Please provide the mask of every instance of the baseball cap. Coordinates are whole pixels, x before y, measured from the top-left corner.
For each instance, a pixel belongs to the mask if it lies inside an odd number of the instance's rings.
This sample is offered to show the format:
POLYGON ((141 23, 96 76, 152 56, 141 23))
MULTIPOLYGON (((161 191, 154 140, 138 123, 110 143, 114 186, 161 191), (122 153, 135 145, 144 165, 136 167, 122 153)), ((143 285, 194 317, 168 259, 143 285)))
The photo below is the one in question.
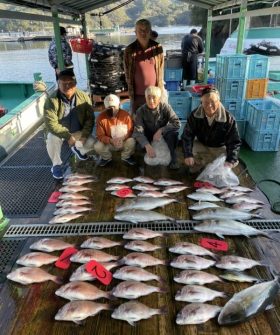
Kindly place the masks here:
POLYGON ((65 69, 61 71, 60 72, 58 75, 58 79, 68 78, 72 78, 71 79, 76 81, 76 78, 72 68, 68 68, 70 69, 65 69))
POLYGON ((113 94, 110 94, 106 96, 104 100, 104 105, 106 109, 110 107, 112 107, 119 108, 120 102, 120 101, 119 97, 113 94))
POLYGON ((201 91, 201 96, 206 95, 204 94, 217 93, 215 94, 219 95, 219 92, 214 86, 210 86, 205 88, 201 91))

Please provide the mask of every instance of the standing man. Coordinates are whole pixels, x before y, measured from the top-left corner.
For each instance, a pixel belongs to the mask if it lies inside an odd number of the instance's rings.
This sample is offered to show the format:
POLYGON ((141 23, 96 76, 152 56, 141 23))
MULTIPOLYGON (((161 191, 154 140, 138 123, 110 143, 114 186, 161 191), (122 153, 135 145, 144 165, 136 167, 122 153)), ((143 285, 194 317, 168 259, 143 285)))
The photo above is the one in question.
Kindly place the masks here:
POLYGON ((137 21, 135 26, 136 40, 126 47, 124 55, 124 65, 126 80, 128 87, 128 91, 131 103, 131 111, 133 116, 135 114, 137 109, 146 102, 145 95, 145 89, 149 86, 156 86, 160 88, 163 93, 164 83, 163 79, 164 71, 164 58, 162 46, 151 38, 151 23, 145 19, 141 19, 137 21))
POLYGON ((67 141, 71 149, 80 160, 88 160, 87 152, 93 150, 95 139, 91 136, 94 124, 94 113, 91 101, 88 95, 76 87, 76 79, 72 69, 67 69, 62 71, 58 75, 58 88, 46 101, 44 107, 44 119, 47 132, 47 151, 52 163, 52 167, 51 171, 55 179, 63 179, 63 170, 61 156, 61 149, 63 141, 67 141))
POLYGON ((192 29, 189 34, 184 37, 181 43, 182 56, 183 70, 183 89, 189 84, 194 85, 197 78, 197 55, 203 52, 203 44, 202 39, 198 35, 196 29, 192 29))
POLYGON ((191 113, 188 119, 182 135, 182 144, 185 164, 189 167, 191 172, 198 172, 206 165, 222 154, 226 154, 225 166, 232 168, 238 164, 238 156, 241 143, 235 119, 228 111, 226 111, 220 100, 219 92, 214 88, 205 88, 202 92, 201 105, 191 113))
POLYGON ((119 97, 113 94, 110 94, 105 97, 104 101, 105 111, 98 116, 96 126, 96 131, 98 142, 96 142, 94 146, 95 152, 101 156, 101 160, 99 164, 101 167, 105 166, 112 161, 112 151, 121 151, 121 160, 129 165, 135 165, 135 162, 132 156, 135 150, 135 141, 132 137, 133 127, 133 122, 129 113, 124 110, 120 109, 120 102, 119 97))
POLYGON ((159 141, 163 137, 167 144, 171 155, 171 160, 169 168, 174 170, 179 168, 176 155, 176 148, 178 141, 178 134, 180 126, 180 122, 178 117, 169 104, 161 102, 161 91, 159 87, 149 86, 145 91, 146 103, 139 108, 136 113, 135 126, 133 136, 141 146, 146 150, 147 154, 151 159, 157 156, 151 144, 152 141, 159 141))
MULTIPOLYGON (((60 27, 60 31, 61 39, 62 50, 65 68, 73 68, 72 57, 72 51, 70 46, 66 39, 67 32, 65 28, 64 27, 60 27)), ((49 46, 48 53, 49 61, 51 66, 55 69, 56 79, 58 79, 58 75, 61 69, 58 68, 57 52, 56 47, 55 39, 53 38, 49 46)))

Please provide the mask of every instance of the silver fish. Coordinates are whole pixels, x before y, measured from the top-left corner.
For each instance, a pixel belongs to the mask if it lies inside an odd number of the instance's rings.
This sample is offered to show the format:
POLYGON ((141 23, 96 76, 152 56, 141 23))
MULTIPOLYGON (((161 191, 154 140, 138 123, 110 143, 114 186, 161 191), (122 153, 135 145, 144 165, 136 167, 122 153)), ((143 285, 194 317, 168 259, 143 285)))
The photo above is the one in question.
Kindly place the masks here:
POLYGON ((91 202, 89 200, 81 199, 73 199, 71 200, 60 200, 60 201, 56 203, 56 207, 73 207, 87 205, 91 205, 91 202))
MULTIPOLYGON (((94 281, 96 278, 92 275, 86 270, 86 264, 82 264, 84 265, 79 266, 72 274, 69 280, 70 281, 94 281)), ((106 263, 100 263, 109 271, 114 268, 120 265, 119 263, 115 262, 110 262, 106 263)))
POLYGON ((218 276, 226 280, 236 282, 247 282, 251 283, 252 282, 256 282, 261 281, 260 279, 253 276, 247 275, 246 273, 235 271, 228 271, 218 276))
POLYGON ((133 186, 132 185, 132 189, 142 191, 158 191, 159 189, 158 187, 148 184, 137 184, 133 186))
POLYGON ((255 266, 265 266, 265 264, 259 261, 255 261, 255 260, 237 256, 222 256, 219 261, 216 262, 215 266, 218 268, 227 270, 242 271, 249 269, 255 266))
POLYGON ((160 247, 162 246, 155 245, 151 243, 144 241, 140 241, 135 240, 137 241, 132 241, 125 244, 124 247, 126 249, 141 252, 154 251, 162 248, 160 247))
POLYGON ((157 191, 143 191, 138 194, 138 197, 151 197, 156 198, 169 197, 169 195, 165 193, 157 191))
POLYGON ((232 206, 232 208, 237 210, 244 211, 251 211, 253 210, 262 208, 263 206, 259 204, 256 204, 244 202, 239 202, 241 203, 237 203, 232 206))
POLYGON ((188 254, 200 256, 209 256, 215 259, 217 259, 218 256, 212 252, 207 249, 200 246, 196 244, 188 242, 177 242, 174 246, 169 248, 169 251, 178 254, 183 254, 181 255, 188 254))
POLYGON ((145 240, 157 237, 162 237, 163 235, 162 233, 156 232, 149 229, 143 228, 132 228, 123 235, 123 239, 141 240, 145 240))
POLYGON ((194 214, 193 217, 194 220, 225 220, 229 219, 236 220, 248 220, 251 218, 256 217, 260 218, 260 215, 247 212, 238 211, 234 209, 224 207, 221 207, 217 208, 211 208, 205 209, 194 214))
POLYGON ((180 192, 190 187, 184 186, 176 185, 174 186, 170 186, 166 187, 166 188, 163 192, 164 194, 168 194, 180 192))
POLYGON ((117 213, 118 212, 125 211, 137 209, 138 210, 152 210, 158 207, 162 207, 172 203, 175 202, 179 202, 175 199, 169 198, 151 198, 139 197, 141 198, 132 199, 134 200, 123 202, 125 203, 116 208, 117 213))
POLYGON ((171 179, 165 178, 161 178, 154 182, 154 185, 163 186, 170 186, 179 185, 183 185, 183 182, 171 179))
POLYGON ((174 281, 178 283, 184 284, 195 285, 202 285, 211 283, 216 282, 221 282, 222 280, 217 276, 203 271, 195 270, 186 270, 182 271, 178 274, 174 276, 174 281))
POLYGON ((246 193, 238 191, 234 191, 230 190, 232 191, 227 191, 224 193, 220 195, 221 200, 222 199, 225 199, 233 197, 244 196, 246 193))
POLYGON ((207 193, 216 194, 221 194, 225 192, 225 189, 218 188, 214 186, 210 186, 212 187, 202 187, 197 189, 197 192, 207 193))
POLYGON ((166 314, 168 310, 164 307, 159 309, 154 309, 147 306, 139 302, 135 301, 130 301, 125 303, 124 303, 117 307, 112 314, 112 318, 126 321, 132 326, 134 326, 137 321, 144 319, 148 319, 152 316, 155 315, 159 315, 166 314))
POLYGON ((127 210, 129 211, 124 211, 116 213, 114 217, 114 219, 121 221, 127 221, 136 224, 143 222, 158 221, 174 221, 176 220, 172 218, 154 211, 142 210, 127 210))
POLYGON ((55 316, 55 320, 64 321, 72 321, 77 324, 81 324, 81 320, 82 321, 88 317, 93 316, 94 316, 103 310, 109 310, 112 308, 107 304, 103 304, 90 301, 71 301, 65 305, 60 309, 59 310, 55 316))
POLYGON ((257 204, 261 204, 263 205, 265 204, 261 201, 257 199, 252 198, 247 196, 239 196, 237 197, 233 197, 225 199, 225 202, 229 204, 234 204, 244 202, 257 204))
POLYGON ((148 285, 144 283, 131 280, 129 281, 124 281, 120 283, 115 287, 114 287, 112 291, 112 295, 119 298, 132 299, 136 299, 140 297, 148 295, 155 292, 166 292, 164 289, 150 285, 148 285))
POLYGON ((187 305, 177 314, 176 321, 177 325, 196 324, 200 324, 205 322, 212 318, 213 318, 220 312, 222 308, 219 306, 201 303, 192 303, 187 305))
POLYGON ((80 186, 86 184, 88 184, 93 182, 96 180, 91 179, 87 179, 81 178, 83 179, 79 178, 81 179, 70 179, 62 183, 64 184, 61 185, 66 186, 80 186))
POLYGON ((229 188, 231 189, 230 190, 238 191, 248 193, 248 192, 252 192, 254 190, 252 189, 247 187, 239 186, 233 186, 229 188))
POLYGON ((166 263, 165 261, 154 257, 148 254, 142 253, 134 252, 125 256, 121 259, 121 263, 126 265, 137 266, 144 268, 148 266, 163 265, 167 264, 166 263))
POLYGON ((37 250, 47 252, 51 252, 56 251, 63 250, 70 247, 74 247, 74 244, 71 244, 63 241, 59 239, 45 238, 43 239, 41 239, 31 244, 29 248, 35 250, 37 250))
POLYGON ((93 237, 88 239, 81 244, 81 248, 97 249, 102 250, 100 249, 110 248, 116 246, 122 245, 123 243, 121 242, 113 241, 109 239, 101 237, 93 237))
POLYGON ((71 262, 84 263, 86 263, 90 261, 90 260, 94 260, 98 262, 108 262, 119 259, 119 257, 117 256, 112 255, 99 250, 93 249, 82 249, 84 250, 80 250, 76 253, 71 256, 70 259, 71 262))
POLYGON ((207 233, 211 233, 215 234, 221 238, 224 238, 224 236, 237 236, 241 235, 249 237, 250 236, 254 236, 261 235, 270 238, 269 234, 263 231, 254 228, 246 224, 233 220, 208 220, 201 223, 194 224, 194 230, 201 232, 207 233))
POLYGON ((119 192, 117 191, 112 191, 111 194, 112 195, 122 198, 134 198, 137 196, 133 193, 123 194, 119 194, 119 192))
POLYGON ((80 199, 89 200, 89 197, 82 194, 76 193, 62 193, 59 197, 60 200, 71 200, 80 199))
POLYGON ((187 197, 193 200, 200 201, 217 202, 223 201, 214 195, 209 193, 198 192, 194 192, 192 193, 187 195, 187 197))
POLYGON ((111 184, 105 188, 105 191, 117 191, 123 189, 130 189, 130 186, 129 186, 125 184, 111 184))
POLYGON ((92 190, 91 188, 83 186, 64 186, 59 189, 59 192, 66 193, 75 193, 83 191, 92 190))
POLYGON ((44 270, 43 270, 39 268, 31 267, 21 267, 17 269, 8 274, 7 277, 10 280, 26 285, 35 283, 39 283, 47 281, 52 281, 58 284, 61 284, 61 280, 62 279, 57 276, 52 275, 44 270))
POLYGON ((193 255, 180 255, 172 260, 170 263, 171 266, 175 268, 184 269, 194 269, 196 270, 205 269, 215 265, 216 261, 206 259, 202 257, 193 255))
POLYGON ((134 177, 133 180, 134 181, 141 183, 145 183, 150 184, 154 183, 154 179, 150 178, 151 177, 141 176, 137 176, 139 177, 134 177))
POLYGON ((277 296, 279 289, 278 277, 274 280, 257 284, 256 284, 237 293, 226 303, 221 312, 218 318, 218 323, 221 325, 229 325, 238 323, 243 322, 264 311, 271 304, 277 296))
POLYGON ((71 221, 84 215, 83 213, 74 213, 76 214, 71 214, 59 215, 52 218, 49 222, 49 224, 64 223, 71 221))
POLYGON ((206 287, 198 285, 187 285, 182 288, 178 290, 175 296, 175 300, 178 301, 190 302, 191 303, 198 302, 202 303, 207 301, 211 301, 218 297, 224 298, 228 296, 223 292, 218 291, 210 289, 206 287))
POLYGON ((200 201, 202 202, 197 202, 187 208, 189 209, 197 211, 202 210, 208 208, 214 208, 221 207, 216 204, 210 202, 206 202, 200 201))
POLYGON ((55 293, 56 295, 61 297, 72 301, 75 300, 96 300, 102 298, 110 299, 111 298, 111 294, 110 292, 106 292, 99 289, 95 286, 91 284, 81 281, 73 281, 71 282, 66 284, 60 287, 55 293))
POLYGON ((155 280, 159 282, 163 282, 163 281, 160 276, 154 274, 144 269, 138 267, 132 266, 124 266, 114 272, 113 277, 120 280, 127 280, 142 281, 146 281, 155 280))
POLYGON ((122 184, 127 183, 133 181, 133 180, 129 178, 119 177, 115 177, 110 179, 107 181, 107 184, 122 184))
POLYGON ((94 180, 97 180, 97 177, 90 174, 89 174, 73 173, 68 175, 63 178, 67 180, 74 179, 88 179, 90 178, 94 180))
POLYGON ((78 213, 87 212, 92 210, 92 208, 84 206, 73 206, 71 207, 62 207, 54 211, 53 215, 59 215, 74 214, 78 213))
POLYGON ((19 258, 16 262, 17 264, 22 265, 28 267, 38 267, 56 262, 58 259, 58 257, 56 256, 41 252, 32 252, 27 254, 26 254, 19 258))

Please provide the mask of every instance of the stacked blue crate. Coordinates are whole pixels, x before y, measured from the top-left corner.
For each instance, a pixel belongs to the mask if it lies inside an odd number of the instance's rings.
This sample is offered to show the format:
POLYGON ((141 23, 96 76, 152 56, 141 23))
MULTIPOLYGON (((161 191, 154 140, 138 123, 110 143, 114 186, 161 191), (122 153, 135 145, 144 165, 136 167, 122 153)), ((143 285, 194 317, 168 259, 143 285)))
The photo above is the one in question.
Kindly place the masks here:
POLYGON ((258 100, 247 100, 247 124, 245 138, 246 141, 253 151, 278 151, 279 147, 280 133, 279 131, 280 127, 280 101, 278 105, 278 103, 269 99, 262 99, 258 100))
POLYGON ((180 86, 182 79, 182 75, 183 71, 182 68, 165 68, 164 71, 164 76, 165 86, 168 92, 169 91, 178 91, 180 90, 180 86))

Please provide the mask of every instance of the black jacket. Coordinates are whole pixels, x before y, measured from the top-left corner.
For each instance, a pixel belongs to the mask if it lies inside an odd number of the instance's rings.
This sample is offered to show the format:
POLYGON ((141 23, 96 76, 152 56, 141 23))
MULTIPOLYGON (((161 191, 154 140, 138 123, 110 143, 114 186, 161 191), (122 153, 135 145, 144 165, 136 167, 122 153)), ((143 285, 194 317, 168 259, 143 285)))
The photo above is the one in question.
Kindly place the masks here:
POLYGON ((202 106, 201 104, 197 109, 192 112, 189 117, 186 124, 181 138, 182 140, 184 158, 193 157, 192 148, 193 150, 193 143, 195 136, 203 144, 209 147, 217 147, 226 146, 226 150, 227 154, 226 161, 232 163, 236 162, 238 159, 238 155, 241 144, 236 122, 233 116, 228 111, 227 112, 222 104, 219 109, 211 126, 209 125, 202 106))

